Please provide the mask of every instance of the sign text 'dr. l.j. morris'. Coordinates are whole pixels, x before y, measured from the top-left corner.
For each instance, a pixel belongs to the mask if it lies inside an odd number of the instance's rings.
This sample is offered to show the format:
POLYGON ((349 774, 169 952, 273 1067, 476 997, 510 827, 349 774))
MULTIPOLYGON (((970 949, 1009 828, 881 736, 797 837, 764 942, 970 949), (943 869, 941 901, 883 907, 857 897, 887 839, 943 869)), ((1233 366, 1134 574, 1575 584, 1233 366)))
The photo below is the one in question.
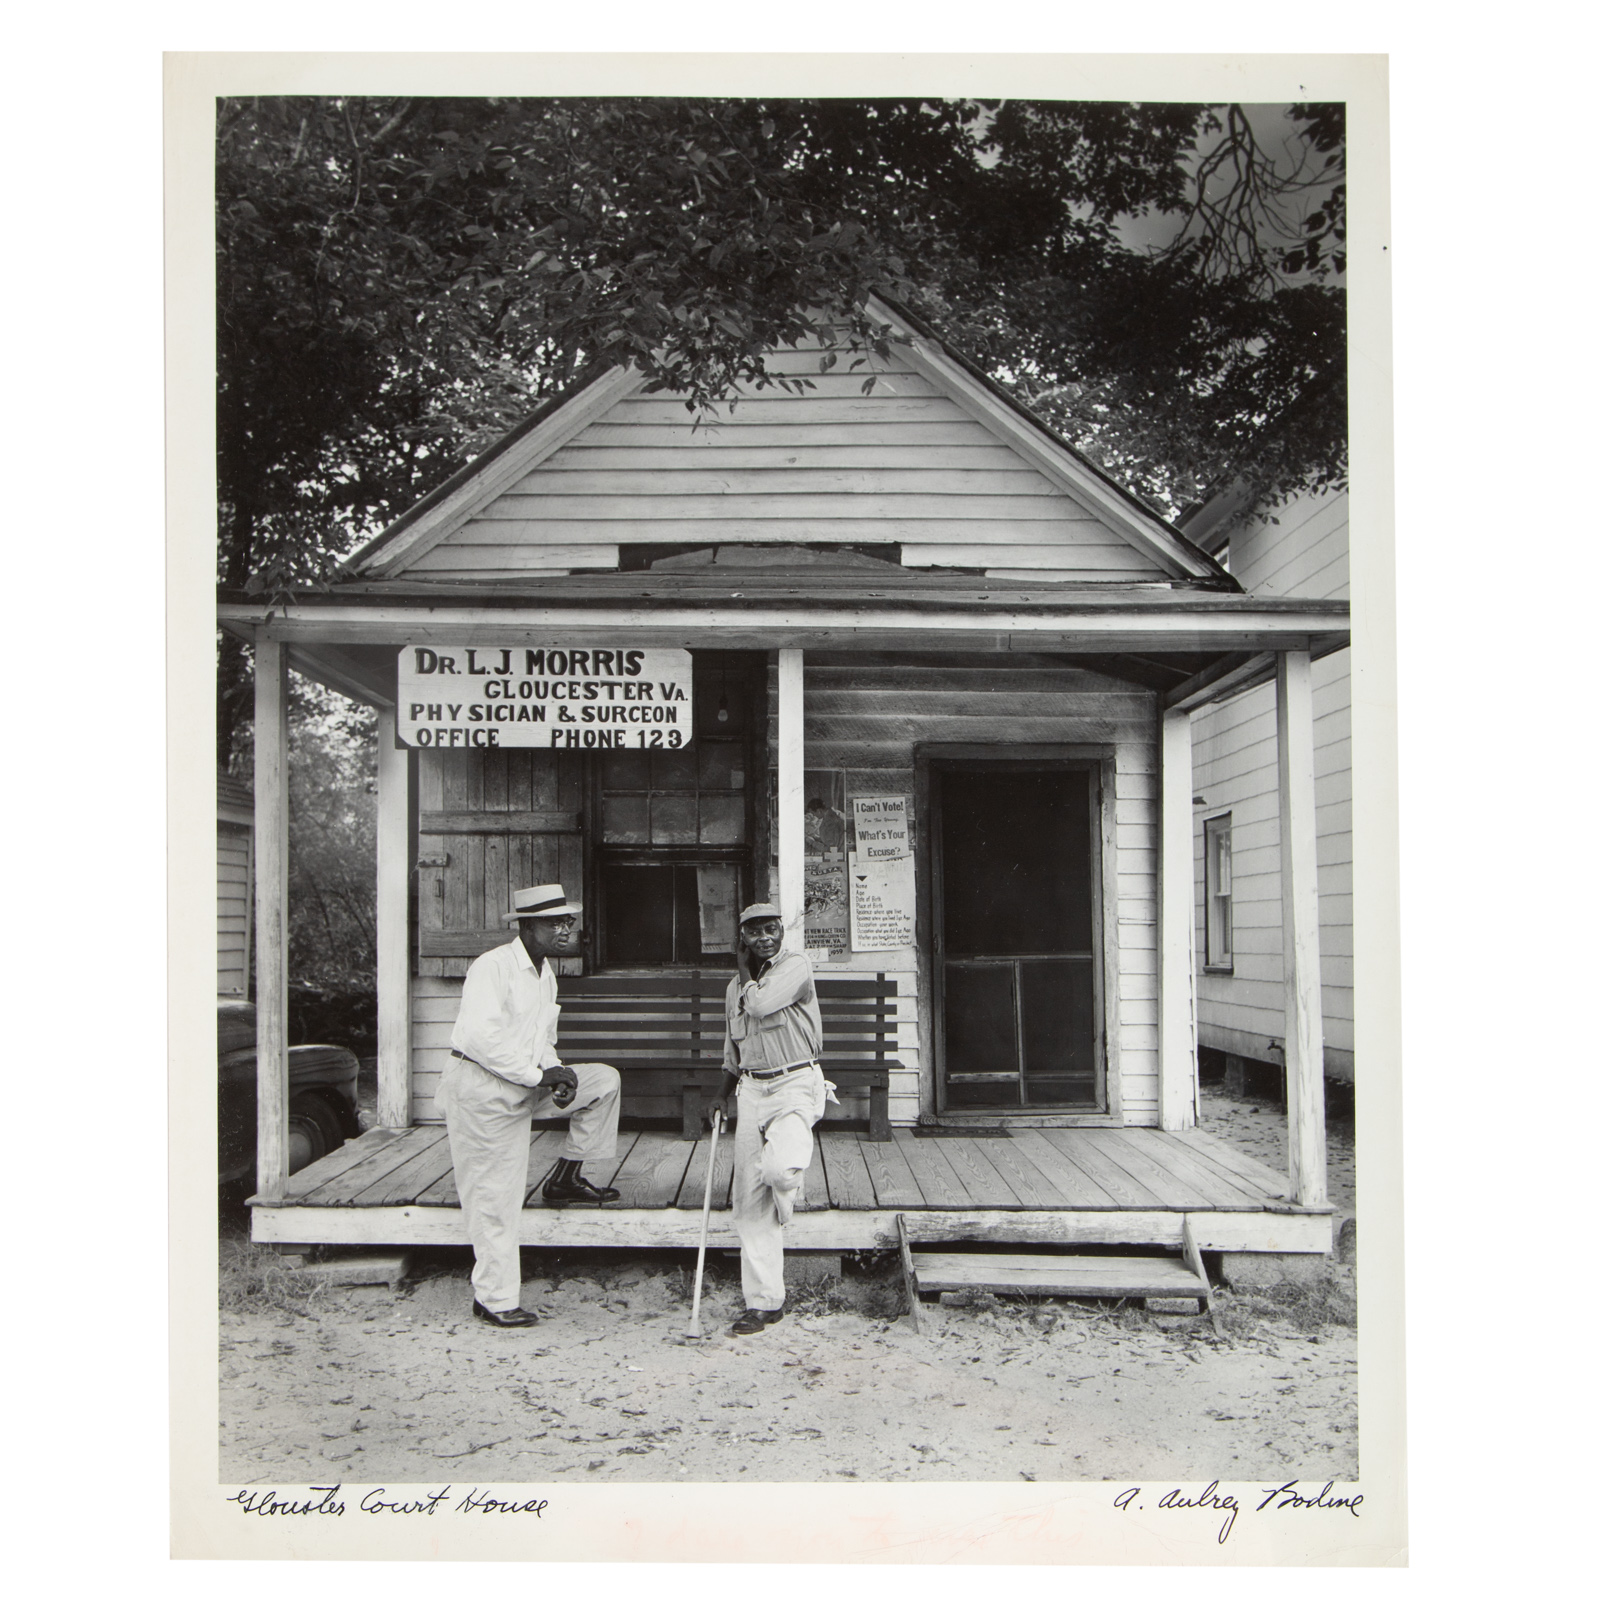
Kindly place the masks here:
POLYGON ((398 660, 398 732, 403 743, 421 748, 682 748, 693 736, 692 662, 687 650, 479 644, 467 646, 405 646, 398 660))

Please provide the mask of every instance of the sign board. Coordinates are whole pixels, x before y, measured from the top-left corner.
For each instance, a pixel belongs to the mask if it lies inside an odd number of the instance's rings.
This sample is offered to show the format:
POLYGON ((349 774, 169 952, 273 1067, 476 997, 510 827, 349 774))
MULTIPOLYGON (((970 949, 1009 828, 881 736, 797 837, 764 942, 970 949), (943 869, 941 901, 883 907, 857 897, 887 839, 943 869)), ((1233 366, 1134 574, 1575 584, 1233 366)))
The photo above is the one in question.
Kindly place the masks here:
POLYGON ((484 640, 470 645, 405 646, 398 660, 397 729, 403 744, 424 748, 676 749, 689 745, 693 736, 692 658, 686 649, 586 648, 557 644, 503 645, 484 640))

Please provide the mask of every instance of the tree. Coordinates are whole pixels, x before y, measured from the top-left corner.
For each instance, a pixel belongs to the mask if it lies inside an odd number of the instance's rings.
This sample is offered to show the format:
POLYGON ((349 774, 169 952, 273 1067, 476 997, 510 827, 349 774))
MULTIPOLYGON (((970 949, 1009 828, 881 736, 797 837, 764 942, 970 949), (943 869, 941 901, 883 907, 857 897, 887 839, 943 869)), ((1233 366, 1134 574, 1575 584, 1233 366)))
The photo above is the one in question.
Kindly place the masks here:
MULTIPOLYGON (((288 714, 289 965, 292 1042, 344 1043, 364 1054, 375 1048, 376 886, 376 713, 299 676, 290 675, 288 714)), ((253 764, 252 730, 247 727, 240 734, 237 764, 247 779, 253 764)))
MULTIPOLYGON (((804 337, 820 320, 844 325, 863 349, 885 344, 866 306, 874 291, 906 304, 1013 389, 1111 472, 1166 512, 1238 483, 1256 505, 1343 477, 1344 467, 1343 108, 1304 105, 1265 119, 1237 107, 961 101, 358 99, 304 97, 222 102, 218 122, 219 579, 226 590, 281 594, 319 581, 337 559, 546 397, 599 364, 628 359, 702 409, 725 399, 735 384, 804 381, 767 377, 761 353, 804 337), (1268 122, 1287 137, 1274 155, 1261 135, 1268 122)), ((218 755, 227 760, 246 707, 243 652, 223 646, 218 755)))
POLYGON ((374 712, 305 680, 292 678, 289 725, 289 964, 294 980, 333 989, 370 983, 376 960, 375 864, 376 854, 376 718, 374 712))

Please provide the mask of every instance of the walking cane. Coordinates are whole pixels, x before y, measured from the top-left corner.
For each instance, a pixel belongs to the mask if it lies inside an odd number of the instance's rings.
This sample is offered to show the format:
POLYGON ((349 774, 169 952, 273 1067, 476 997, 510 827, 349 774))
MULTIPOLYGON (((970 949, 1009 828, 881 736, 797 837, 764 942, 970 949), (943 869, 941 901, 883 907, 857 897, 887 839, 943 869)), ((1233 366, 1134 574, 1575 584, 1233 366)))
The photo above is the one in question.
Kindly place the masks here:
POLYGON ((697 1339, 703 1337, 700 1319, 701 1292, 708 1232, 717 1142, 722 1120, 720 1109, 712 1112, 712 1134, 705 1185, 705 1193, 694 1286, 691 1322, 688 1337, 697 1339))

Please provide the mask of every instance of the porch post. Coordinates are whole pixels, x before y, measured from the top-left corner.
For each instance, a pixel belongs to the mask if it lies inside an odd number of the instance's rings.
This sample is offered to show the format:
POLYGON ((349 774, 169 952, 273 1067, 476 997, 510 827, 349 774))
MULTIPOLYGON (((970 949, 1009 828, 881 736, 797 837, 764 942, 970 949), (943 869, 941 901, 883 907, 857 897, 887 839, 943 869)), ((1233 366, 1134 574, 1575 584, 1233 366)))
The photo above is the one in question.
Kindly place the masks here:
POLYGON ((778 662, 778 902, 791 945, 803 944, 804 902, 804 758, 803 649, 779 649, 778 662))
POLYGON ((1161 1129, 1180 1130, 1196 1126, 1198 1069, 1195 997, 1194 927, 1195 923, 1191 721, 1189 711, 1168 709, 1161 716, 1161 801, 1158 867, 1159 993, 1158 1030, 1158 1116, 1161 1129))
POLYGON ((287 647, 258 636, 255 643, 254 680, 254 755, 257 1056, 257 1194, 268 1203, 282 1200, 288 1175, 287 946, 288 856, 287 819, 287 647))
POLYGON ((1311 675, 1310 657, 1307 651, 1286 651, 1278 654, 1276 680, 1280 865, 1285 1036, 1284 1044, 1290 1178, 1293 1201, 1309 1207, 1327 1204, 1325 1149, 1323 1055, 1311 675))
POLYGON ((378 711, 376 859, 376 976, 378 1019, 378 1119, 383 1128, 403 1128, 411 1125, 410 1038, 410 972, 408 915, 410 866, 409 753, 396 739, 396 711, 387 707, 378 711))

